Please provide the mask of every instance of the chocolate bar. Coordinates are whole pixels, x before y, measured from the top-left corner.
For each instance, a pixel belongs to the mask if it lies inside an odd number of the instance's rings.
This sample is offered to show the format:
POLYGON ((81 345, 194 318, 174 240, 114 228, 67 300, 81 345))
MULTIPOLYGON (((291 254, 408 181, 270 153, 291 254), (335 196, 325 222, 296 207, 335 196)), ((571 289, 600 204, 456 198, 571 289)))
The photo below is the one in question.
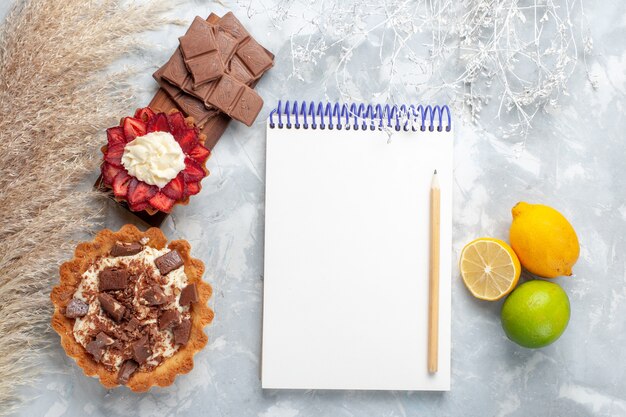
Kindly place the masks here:
MULTIPOLYGON (((162 79, 160 75, 163 67, 153 75, 161 87, 150 102, 149 107, 156 111, 168 112, 172 109, 177 109, 194 118, 202 133, 206 135, 205 146, 212 149, 228 126, 231 119, 228 115, 219 112, 202 114, 204 124, 199 123, 198 115, 190 114, 188 110, 197 110, 197 101, 193 107, 185 108, 176 100, 181 97, 181 91, 189 93, 188 89, 175 88, 173 85, 162 79)), ((229 57, 231 53, 234 54, 236 48, 239 44, 236 38, 228 30, 232 30, 240 39, 244 40, 248 38, 249 34, 242 32, 237 25, 238 21, 234 16, 228 16, 230 13, 221 18, 212 12, 206 20, 216 28, 216 38, 218 49, 223 56, 229 57)), ((242 75, 234 74, 239 64, 234 61, 237 57, 232 54, 230 74, 243 83, 242 75), (235 67, 233 71, 233 62, 235 67)), ((143 219, 152 225, 159 225, 163 219, 156 219, 157 214, 143 219)), ((259 80, 255 79, 246 84, 253 88, 259 80)), ((265 53, 273 60, 274 54, 264 49, 265 53)), ((187 107, 190 103, 185 103, 187 107)))
POLYGON ((224 75, 220 80, 208 99, 208 103, 237 120, 243 122, 250 127, 259 113, 263 105, 263 100, 253 89, 229 75, 224 75))

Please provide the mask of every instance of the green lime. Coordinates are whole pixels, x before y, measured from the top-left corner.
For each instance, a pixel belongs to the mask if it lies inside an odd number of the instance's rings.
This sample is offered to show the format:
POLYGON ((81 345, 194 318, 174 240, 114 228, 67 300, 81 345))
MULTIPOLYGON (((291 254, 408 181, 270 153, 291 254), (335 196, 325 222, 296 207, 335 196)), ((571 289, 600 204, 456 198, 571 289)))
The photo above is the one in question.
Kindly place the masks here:
POLYGON ((541 280, 532 280, 519 285, 507 298, 503 305, 501 313, 502 326, 509 339, 522 346, 529 348, 539 348, 549 345, 559 338, 567 326, 570 316, 570 306, 568 296, 560 286, 554 283, 541 280))

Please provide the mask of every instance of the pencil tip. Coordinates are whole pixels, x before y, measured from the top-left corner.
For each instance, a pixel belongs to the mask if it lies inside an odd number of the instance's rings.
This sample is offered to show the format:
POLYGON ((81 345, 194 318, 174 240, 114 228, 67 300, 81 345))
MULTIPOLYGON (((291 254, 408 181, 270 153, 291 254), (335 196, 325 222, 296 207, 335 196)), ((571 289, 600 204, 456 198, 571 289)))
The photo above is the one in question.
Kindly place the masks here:
POLYGON ((434 173, 434 175, 437 175, 437 171, 435 168, 434 173))

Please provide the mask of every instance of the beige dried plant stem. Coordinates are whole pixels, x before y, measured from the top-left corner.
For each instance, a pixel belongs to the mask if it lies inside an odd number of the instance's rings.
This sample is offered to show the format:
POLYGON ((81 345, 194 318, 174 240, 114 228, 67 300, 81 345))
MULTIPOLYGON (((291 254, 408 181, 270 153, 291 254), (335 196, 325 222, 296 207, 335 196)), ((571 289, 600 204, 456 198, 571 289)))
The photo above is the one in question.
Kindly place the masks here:
POLYGON ((0 30, 0 415, 8 415, 20 404, 19 389, 36 379, 43 366, 42 351, 49 344, 59 342, 48 327, 52 311, 49 296, 52 285, 58 281, 58 265, 71 255, 72 240, 94 230, 101 203, 87 184, 87 177, 98 169, 98 150, 104 139, 102 130, 139 104, 132 101, 132 90, 128 87, 129 72, 112 76, 104 74, 110 65, 137 47, 131 35, 169 23, 162 17, 168 6, 162 0, 140 4, 115 0, 16 0, 0 30))

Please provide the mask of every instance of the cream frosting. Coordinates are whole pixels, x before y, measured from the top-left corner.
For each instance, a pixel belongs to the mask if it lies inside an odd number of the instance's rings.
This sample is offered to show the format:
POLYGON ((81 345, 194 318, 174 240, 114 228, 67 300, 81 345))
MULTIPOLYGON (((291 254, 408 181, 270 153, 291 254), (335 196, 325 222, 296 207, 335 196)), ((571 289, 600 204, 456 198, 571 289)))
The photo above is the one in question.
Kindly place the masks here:
POLYGON ((162 188, 169 182, 177 176, 179 172, 185 169, 185 155, 181 147, 169 132, 149 132, 145 135, 137 137, 126 145, 122 158, 122 163, 130 175, 148 184, 162 188))

